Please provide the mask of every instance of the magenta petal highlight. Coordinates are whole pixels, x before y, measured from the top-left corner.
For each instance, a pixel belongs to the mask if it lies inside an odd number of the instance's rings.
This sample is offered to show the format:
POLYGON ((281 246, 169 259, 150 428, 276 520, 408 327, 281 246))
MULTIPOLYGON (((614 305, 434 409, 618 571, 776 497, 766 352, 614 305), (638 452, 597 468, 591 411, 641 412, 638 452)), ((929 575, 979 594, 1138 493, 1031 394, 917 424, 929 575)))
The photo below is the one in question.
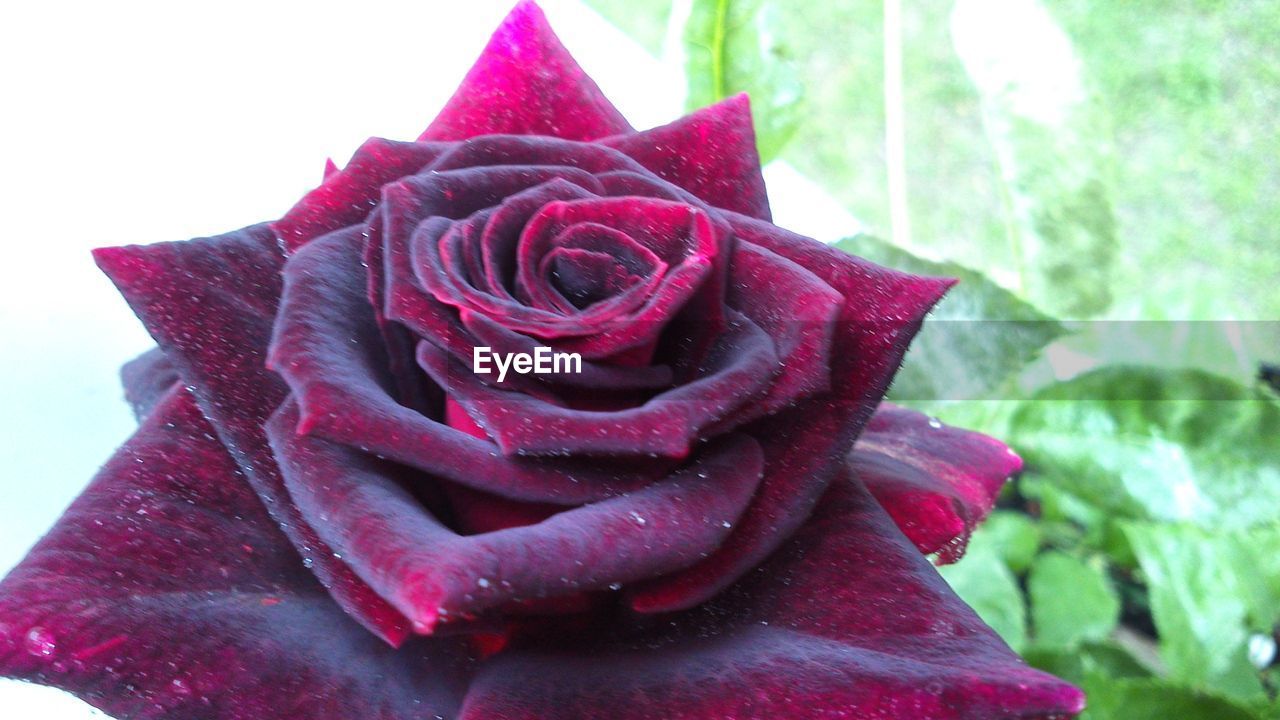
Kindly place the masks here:
POLYGON ((495 134, 545 135, 574 140, 590 140, 631 130, 630 126, 566 50, 549 26, 540 8, 530 0, 523 0, 511 12, 496 32, 454 95, 420 138, 424 140, 462 140, 480 135, 495 134))
POLYGON ((622 151, 662 178, 683 188, 711 205, 767 221, 771 215, 755 139, 748 98, 745 94, 740 94, 696 111, 670 124, 644 131, 605 139, 601 142, 622 151))
POLYGON ((848 457, 848 466, 863 482, 904 532, 923 553, 938 553, 939 563, 952 563, 962 556, 971 531, 988 515, 1004 482, 1021 468, 1022 460, 1005 444, 982 434, 948 426, 921 413, 884 402, 876 412, 848 457))

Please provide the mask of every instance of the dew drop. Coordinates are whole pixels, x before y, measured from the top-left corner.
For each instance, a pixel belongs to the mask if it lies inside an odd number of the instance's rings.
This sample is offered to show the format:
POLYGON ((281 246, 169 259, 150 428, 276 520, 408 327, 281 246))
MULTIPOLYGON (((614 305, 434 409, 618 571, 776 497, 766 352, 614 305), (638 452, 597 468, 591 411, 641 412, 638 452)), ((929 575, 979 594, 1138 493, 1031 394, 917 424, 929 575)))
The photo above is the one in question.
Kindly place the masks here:
POLYGON ((928 422, 929 426, 934 429, 941 429, 944 425, 936 418, 930 418, 928 422))
POLYGON ((49 657, 53 655, 56 649, 56 639, 51 632, 42 627, 37 626, 31 628, 27 633, 24 640, 25 649, 30 654, 37 657, 49 657))
POLYGON ((477 581, 477 585, 481 588, 488 588, 491 586, 491 582, 486 578, 481 577, 477 581))

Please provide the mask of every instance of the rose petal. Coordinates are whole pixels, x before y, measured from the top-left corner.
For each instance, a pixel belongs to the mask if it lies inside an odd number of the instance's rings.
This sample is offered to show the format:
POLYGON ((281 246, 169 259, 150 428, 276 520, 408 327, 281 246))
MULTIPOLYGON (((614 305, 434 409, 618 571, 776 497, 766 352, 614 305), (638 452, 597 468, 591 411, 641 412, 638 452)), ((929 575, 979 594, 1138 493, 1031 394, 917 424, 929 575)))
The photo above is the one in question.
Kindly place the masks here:
POLYGON ((597 143, 580 142, 560 137, 520 135, 485 135, 449 144, 450 149, 429 166, 429 171, 444 172, 450 170, 494 166, 561 166, 577 168, 592 174, 614 171, 644 172, 643 166, 622 152, 597 143))
POLYGON ((116 717, 311 720, 416 720, 455 715, 465 682, 467 650, 456 641, 438 639, 414 640, 395 651, 347 617, 310 573, 265 511, 185 389, 174 387, 128 443, 117 452, 49 534, 0 585, 0 674, 63 688, 116 717))
POLYGON ((631 130, 630 126, 566 50, 549 26, 541 10, 532 1, 524 0, 515 7, 495 33, 459 88, 422 136, 421 140, 460 140, 486 134, 546 135, 574 140, 588 140, 631 130))
POLYGON ((281 287, 280 270, 284 260, 271 229, 264 223, 220 236, 172 243, 99 249, 94 254, 99 265, 113 281, 186 382, 195 388, 196 400, 266 506, 340 605, 367 627, 394 645, 403 640, 409 630, 404 618, 368 588, 344 564, 336 560, 289 501, 262 426, 288 392, 284 382, 265 368, 264 359, 281 287))
POLYGON ((380 368, 386 367, 372 312, 364 297, 359 229, 354 228, 320 237, 295 254, 285 269, 286 287, 272 345, 272 364, 291 386, 301 410, 300 431, 394 459, 439 477, 510 499, 568 505, 598 500, 637 489, 655 477, 653 473, 601 468, 598 463, 566 461, 547 462, 522 458, 503 458, 493 444, 479 440, 394 401, 380 368))
POLYGON ((711 205, 769 221, 771 214, 756 144, 748 97, 743 93, 696 111, 670 124, 644 131, 603 139, 601 143, 622 151, 659 176, 687 190, 711 205))
POLYGON ((650 577, 689 564, 718 545, 751 499, 759 478, 761 457, 755 443, 744 436, 732 436, 707 448, 695 462, 675 474, 628 495, 564 511, 537 524, 460 537, 437 520, 405 490, 395 466, 320 438, 296 434, 297 409, 287 403, 268 424, 268 433, 282 462, 291 495, 308 518, 324 520, 315 525, 361 576, 414 621, 415 630, 428 635, 441 623, 520 599, 555 597, 650 577))
POLYGON ((411 143, 372 138, 359 147, 344 169, 326 174, 321 185, 307 194, 282 218, 270 225, 287 251, 291 252, 318 236, 361 221, 376 207, 382 185, 423 169, 444 152, 450 146, 438 143, 411 143))
POLYGON ((176 369, 159 348, 153 349, 124 364, 120 372, 126 400, 132 408, 137 419, 141 421, 149 414, 156 403, 180 379, 176 369))
POLYGON ((808 270, 844 296, 832 347, 832 390, 743 429, 761 442, 766 458, 765 474, 759 493, 733 535, 710 558, 672 577, 632 590, 631 606, 640 612, 660 612, 688 608, 711 597, 758 564, 800 526, 844 462, 846 454, 881 398, 927 312, 954 282, 949 280, 908 275, 878 266, 813 240, 740 215, 726 213, 740 241, 757 245, 808 270))
POLYGON ((750 242, 739 242, 736 246, 729 274, 728 304, 758 324, 773 339, 778 357, 782 363, 780 376, 772 383, 766 396, 752 405, 746 412, 728 419, 731 427, 774 413, 806 397, 831 390, 832 348, 843 297, 820 278, 799 265, 750 242))
POLYGON ((845 477, 828 490, 814 516, 769 562, 721 596, 693 611, 667 617, 644 629, 621 629, 619 623, 520 639, 481 666, 458 720, 607 717, 616 720, 703 720, 709 718, 767 718, 774 720, 857 717, 890 720, 993 720, 1065 718, 1083 709, 1083 695, 1074 687, 1027 666, 955 595, 860 484, 845 477))
POLYGON ((923 553, 939 553, 940 563, 954 562, 962 556, 970 533, 987 516, 1006 480, 1020 469, 1023 461, 1004 444, 983 434, 947 426, 921 413, 885 403, 875 413, 847 459, 849 468, 859 477, 902 530, 923 553))
MULTIPOLYGON (((594 362, 584 358, 580 372, 563 372, 532 376, 521 375, 509 376, 504 384, 533 393, 546 392, 546 385, 585 389, 606 393, 661 389, 670 386, 673 380, 672 368, 668 365, 625 366, 594 362)), ((463 325, 470 336, 467 343, 459 343, 446 349, 456 358, 473 359, 473 347, 478 346, 490 347, 493 353, 511 354, 518 353, 535 354, 541 346, 548 352, 555 349, 530 337, 512 331, 480 313, 469 313, 463 325), (465 345, 465 351, 458 354, 458 345, 465 345)), ((478 375, 487 382, 494 381, 491 375, 478 375)))
POLYGON ((765 394, 780 365, 769 336, 740 315, 710 357, 703 376, 658 394, 640 405, 610 411, 565 407, 524 392, 482 382, 469 366, 450 360, 444 351, 426 342, 419 344, 419 363, 476 422, 506 455, 593 456, 643 455, 682 458, 705 436, 702 431, 765 394))

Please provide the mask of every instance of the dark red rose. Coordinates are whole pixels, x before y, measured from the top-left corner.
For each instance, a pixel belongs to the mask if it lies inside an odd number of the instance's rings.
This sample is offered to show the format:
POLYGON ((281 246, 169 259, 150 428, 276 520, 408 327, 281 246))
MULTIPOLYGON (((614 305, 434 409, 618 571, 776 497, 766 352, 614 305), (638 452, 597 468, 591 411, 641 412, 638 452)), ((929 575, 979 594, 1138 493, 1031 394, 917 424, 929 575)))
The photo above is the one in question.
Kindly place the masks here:
POLYGON ((101 249, 96 257, 161 346, 124 368, 125 387, 142 425, 55 528, 0 586, 0 668, 5 674, 66 688, 120 718, 302 719, 749 718, 1054 718, 1080 711, 1080 692, 1023 664, 936 575, 924 553, 953 560, 1019 460, 1000 443, 879 402, 925 314, 951 283, 878 267, 772 225, 745 96, 731 99, 654 130, 634 132, 559 44, 532 3, 521 4, 504 23, 455 96, 417 142, 369 141, 278 221, 179 243, 101 249), (579 362, 531 374, 515 364, 476 373, 476 354, 574 354, 579 362))

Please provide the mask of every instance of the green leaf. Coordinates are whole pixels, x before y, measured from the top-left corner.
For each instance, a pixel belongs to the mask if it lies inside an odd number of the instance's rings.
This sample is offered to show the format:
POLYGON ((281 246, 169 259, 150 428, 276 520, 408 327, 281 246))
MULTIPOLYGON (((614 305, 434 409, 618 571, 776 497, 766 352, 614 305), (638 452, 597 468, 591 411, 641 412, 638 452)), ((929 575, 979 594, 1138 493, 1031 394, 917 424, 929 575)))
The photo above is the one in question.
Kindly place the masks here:
POLYGON ((969 543, 967 552, 990 552, 999 556, 1013 572, 1020 573, 1025 571, 1038 551, 1042 540, 1040 527, 1024 514, 1005 510, 995 510, 988 517, 975 531, 969 543))
POLYGON ((1067 496, 1097 510, 1094 519, 1134 519, 1193 523, 1206 528, 1226 530, 1266 525, 1275 520, 1280 501, 1280 405, 1231 380, 1196 370, 1172 370, 1138 367, 1107 366, 1045 388, 1017 407, 1010 420, 1011 436, 1006 436, 1040 481, 1057 486, 1067 496))
POLYGON ((1262 695, 1261 682, 1247 655, 1247 604, 1244 598, 1246 591, 1229 550, 1221 539, 1193 526, 1149 523, 1128 523, 1124 527, 1149 587, 1152 613, 1160 640, 1161 655, 1172 677, 1194 687, 1211 688, 1227 696, 1248 699, 1262 695))
POLYGON ((585 0, 586 4, 632 37, 654 56, 660 56, 662 52, 674 0, 585 0))
POLYGON ((1020 651, 1026 644, 1026 611, 1022 594, 1013 575, 1005 564, 996 556, 987 552, 975 552, 970 551, 959 561, 951 565, 940 567, 939 572, 957 594, 1016 651, 1020 651))
POLYGON ((955 263, 926 260, 868 235, 860 235, 839 242, 836 246, 853 254, 898 270, 925 275, 952 277, 961 280, 936 307, 913 343, 902 368, 895 379, 889 396, 896 400, 950 401, 993 396, 1000 386, 1037 356, 1043 348, 1064 333, 1062 325, 1021 300, 980 273, 955 263))
POLYGON ((682 34, 685 53, 688 88, 687 106, 691 110, 711 104, 741 92, 747 92, 750 96, 758 147, 763 163, 773 159, 794 133, 800 122, 801 87, 789 57, 789 50, 770 33, 773 5, 765 0, 694 0, 682 34))
POLYGON ((1036 645, 1029 648, 1023 653, 1024 659, 1033 666, 1076 684, 1082 683, 1087 675, 1092 673, 1101 674, 1114 678, 1144 678, 1153 675, 1148 669, 1123 647, 1112 641, 1086 643, 1069 650, 1048 648, 1036 645))
POLYGON ((1128 720, 1132 719, 1209 720, 1264 720, 1275 717, 1274 708, 1263 702, 1239 702, 1206 692, 1193 690, 1177 684, 1155 679, 1113 678, 1101 673, 1089 673, 1082 684, 1089 702, 1087 709, 1080 720, 1128 720))
POLYGON ((1100 313, 1110 305, 1113 268, 1118 253, 1117 222, 1110 198, 1111 159, 1108 152, 1107 121, 1086 83, 1083 67, 1068 37, 1037 0, 1006 0, 997 4, 984 0, 957 0, 951 16, 952 42, 980 98, 984 127, 999 164, 1008 235, 1022 290, 1038 304, 1062 316, 1085 317, 1100 313))
POLYGON ((1050 648, 1072 648, 1086 640, 1101 640, 1107 637, 1116 626, 1120 612, 1120 601, 1101 567, 1054 550, 1036 558, 1028 577, 1028 589, 1035 643, 1050 648))
POLYGON ((1262 633, 1280 624, 1280 524, 1249 529, 1216 538, 1223 546, 1223 554, 1228 557, 1244 591, 1243 599, 1247 607, 1251 628, 1262 633))

